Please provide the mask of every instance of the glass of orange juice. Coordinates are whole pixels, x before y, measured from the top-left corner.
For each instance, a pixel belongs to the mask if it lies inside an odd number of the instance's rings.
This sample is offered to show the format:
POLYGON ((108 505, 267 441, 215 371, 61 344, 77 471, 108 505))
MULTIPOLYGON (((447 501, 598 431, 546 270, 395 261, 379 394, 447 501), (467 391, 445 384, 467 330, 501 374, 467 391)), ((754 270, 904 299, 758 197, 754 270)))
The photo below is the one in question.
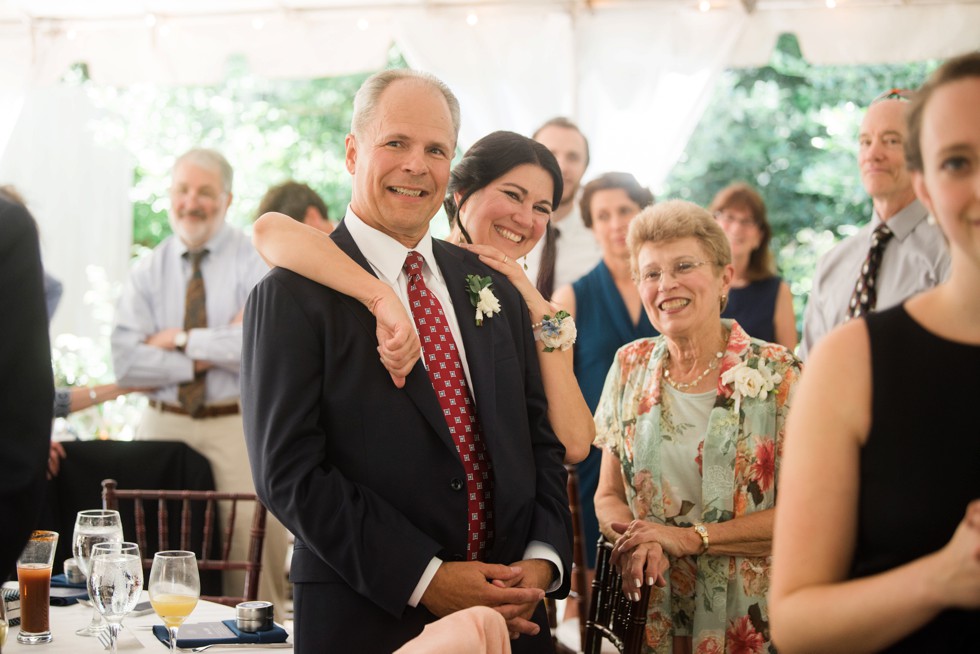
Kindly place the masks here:
POLYGON ((18 642, 26 644, 37 644, 50 642, 52 638, 49 622, 49 611, 51 572, 59 535, 52 531, 34 531, 18 559, 17 564, 21 609, 21 627, 17 638, 18 642))
POLYGON ((151 603, 156 613, 163 621, 169 631, 171 653, 176 652, 176 642, 178 629, 197 605, 200 594, 200 583, 196 555, 191 551, 171 550, 156 553, 152 564, 148 589, 151 603))

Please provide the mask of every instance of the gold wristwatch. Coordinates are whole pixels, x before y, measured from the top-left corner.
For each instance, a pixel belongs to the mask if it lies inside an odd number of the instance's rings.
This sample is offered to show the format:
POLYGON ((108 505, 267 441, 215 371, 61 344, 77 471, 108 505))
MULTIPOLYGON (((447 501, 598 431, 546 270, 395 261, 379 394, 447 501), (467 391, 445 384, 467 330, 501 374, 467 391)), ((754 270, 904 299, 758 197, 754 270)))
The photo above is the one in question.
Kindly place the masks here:
POLYGON ((709 536, 707 528, 703 523, 695 523, 692 528, 700 537, 703 544, 699 553, 702 554, 706 553, 709 547, 709 536))

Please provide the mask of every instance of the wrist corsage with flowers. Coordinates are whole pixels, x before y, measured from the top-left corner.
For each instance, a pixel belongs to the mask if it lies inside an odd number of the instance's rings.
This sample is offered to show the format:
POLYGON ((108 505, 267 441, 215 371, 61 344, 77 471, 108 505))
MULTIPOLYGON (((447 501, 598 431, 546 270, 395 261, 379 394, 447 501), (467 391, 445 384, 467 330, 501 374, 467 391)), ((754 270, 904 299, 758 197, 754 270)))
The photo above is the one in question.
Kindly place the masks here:
POLYGON ((577 335, 577 331, 573 317, 567 311, 559 310, 553 316, 545 314, 540 322, 532 324, 535 340, 544 343, 544 352, 551 352, 556 350, 566 351, 574 345, 577 335))

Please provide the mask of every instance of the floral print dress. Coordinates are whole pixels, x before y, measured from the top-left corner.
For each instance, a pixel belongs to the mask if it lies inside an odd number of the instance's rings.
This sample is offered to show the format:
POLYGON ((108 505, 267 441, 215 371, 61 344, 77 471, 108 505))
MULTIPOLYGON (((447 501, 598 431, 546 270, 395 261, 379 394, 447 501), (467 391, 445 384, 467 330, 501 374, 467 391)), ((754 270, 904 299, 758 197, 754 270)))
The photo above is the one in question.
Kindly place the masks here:
MULTIPOLYGON (((595 418, 597 430, 596 445, 607 448, 621 460, 627 500, 635 518, 676 526, 688 526, 694 522, 718 523, 775 507, 777 475, 786 419, 801 368, 799 360, 784 347, 750 338, 735 321, 721 320, 730 333, 713 402, 705 403, 701 394, 666 394, 661 384, 666 344, 663 336, 634 341, 619 350, 607 378, 595 418), (677 466, 676 439, 692 439, 691 431, 700 431, 699 455, 683 466, 677 466), (700 496, 689 490, 691 470, 700 477, 700 496), (706 414, 701 420, 692 419, 690 409, 700 403, 706 414)), ((671 558, 666 588, 653 588, 646 628, 646 652, 670 654, 673 636, 692 636, 695 653, 757 654, 775 651, 770 644, 766 598, 769 582, 770 557, 700 556, 671 558)))

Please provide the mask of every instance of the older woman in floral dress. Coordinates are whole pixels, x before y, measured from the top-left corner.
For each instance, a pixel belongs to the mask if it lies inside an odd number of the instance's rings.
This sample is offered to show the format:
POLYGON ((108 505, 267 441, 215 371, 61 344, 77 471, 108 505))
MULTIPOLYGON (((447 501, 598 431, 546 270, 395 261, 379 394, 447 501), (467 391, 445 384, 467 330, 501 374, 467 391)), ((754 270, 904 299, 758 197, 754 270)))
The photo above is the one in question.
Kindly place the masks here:
POLYGON ((628 240, 633 271, 647 315, 662 336, 637 340, 620 349, 607 378, 596 416, 597 444, 605 447, 595 505, 603 534, 615 542, 612 560, 624 575, 624 592, 638 599, 641 584, 654 585, 646 628, 647 651, 661 653, 706 652, 769 652, 767 603, 773 511, 784 424, 801 367, 798 359, 785 347, 750 338, 735 321, 720 319, 733 275, 730 248, 725 234, 706 210, 685 201, 669 201, 645 210, 631 223, 628 240))

